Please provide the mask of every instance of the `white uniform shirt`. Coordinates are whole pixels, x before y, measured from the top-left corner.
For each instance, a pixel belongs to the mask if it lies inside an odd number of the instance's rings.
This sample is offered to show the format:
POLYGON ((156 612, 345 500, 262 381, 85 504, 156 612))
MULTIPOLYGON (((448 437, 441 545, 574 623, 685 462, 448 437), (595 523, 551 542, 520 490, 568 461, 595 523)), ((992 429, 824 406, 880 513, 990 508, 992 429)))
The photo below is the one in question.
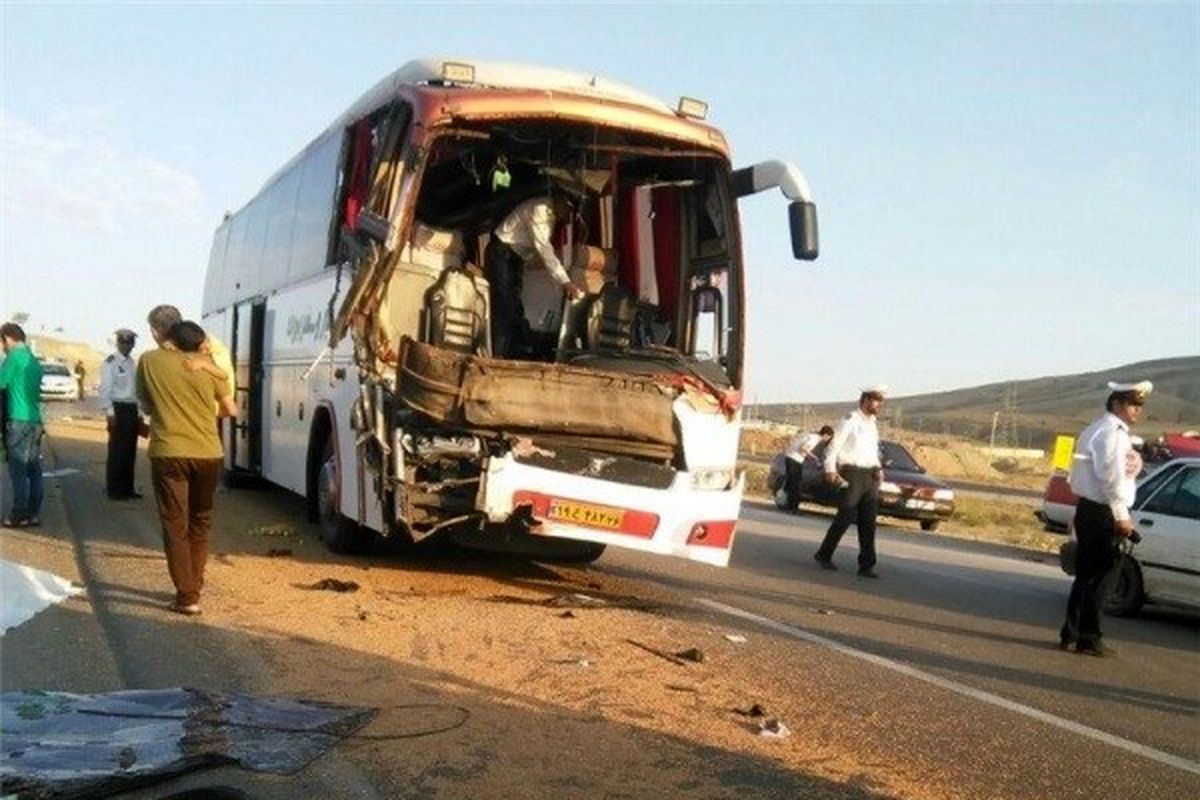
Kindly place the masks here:
POLYGON ((816 433, 801 433, 794 437, 791 441, 786 451, 786 456, 794 461, 798 463, 803 463, 806 457, 811 454, 821 441, 820 435, 816 433))
POLYGON ((549 198, 536 197, 519 204, 497 227, 494 232, 498 239, 513 249, 525 264, 540 262, 558 285, 565 285, 571 280, 555 251, 551 240, 555 224, 555 214, 549 198))
POLYGON ((118 352, 109 356, 102 365, 99 397, 102 409, 106 415, 113 415, 113 403, 136 403, 135 385, 136 363, 132 358, 118 352))
POLYGON ((879 438, 875 417, 864 414, 861 409, 856 409, 838 424, 834 436, 825 453, 824 468, 826 472, 835 472, 839 465, 869 468, 881 467, 879 455, 879 438))
POLYGON ((1106 413, 1086 427, 1077 440, 1068 479, 1073 492, 1078 496, 1110 507, 1116 521, 1130 520, 1129 509, 1136 497, 1136 477, 1141 467, 1141 459, 1133 449, 1126 423, 1113 413, 1106 413))

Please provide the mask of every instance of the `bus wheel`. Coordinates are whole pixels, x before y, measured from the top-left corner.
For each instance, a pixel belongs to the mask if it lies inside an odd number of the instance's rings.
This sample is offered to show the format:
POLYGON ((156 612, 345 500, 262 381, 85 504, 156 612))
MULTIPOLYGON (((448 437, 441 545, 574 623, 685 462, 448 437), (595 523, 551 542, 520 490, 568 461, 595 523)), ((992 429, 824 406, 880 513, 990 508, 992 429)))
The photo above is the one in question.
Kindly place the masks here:
POLYGON ((322 538, 328 548, 335 553, 353 553, 360 549, 362 541, 361 531, 357 525, 341 513, 341 485, 336 455, 331 436, 326 442, 323 459, 318 473, 316 485, 318 521, 322 538))

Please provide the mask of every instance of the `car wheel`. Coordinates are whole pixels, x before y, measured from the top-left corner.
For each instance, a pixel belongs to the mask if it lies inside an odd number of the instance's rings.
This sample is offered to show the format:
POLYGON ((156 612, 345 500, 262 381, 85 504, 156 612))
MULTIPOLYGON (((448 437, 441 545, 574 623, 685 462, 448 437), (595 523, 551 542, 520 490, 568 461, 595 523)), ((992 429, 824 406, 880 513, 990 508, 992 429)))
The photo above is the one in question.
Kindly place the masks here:
POLYGON ((337 457, 331 439, 326 442, 323 461, 318 474, 316 486, 318 519, 322 539, 332 552, 343 554, 354 553, 361 549, 363 536, 359 526, 341 513, 341 484, 339 476, 337 457))
POLYGON ((920 520, 920 526, 922 530, 931 532, 937 530, 941 521, 936 519, 934 520, 920 520))
POLYGON ((773 497, 775 504, 778 509, 791 512, 796 510, 799 505, 799 500, 792 498, 785 487, 781 487, 774 492, 773 497))
POLYGON ((1103 608, 1105 613, 1116 616, 1130 616, 1136 614, 1141 608, 1145 600, 1142 576, 1136 560, 1123 554, 1117 563, 1106 578, 1102 587, 1103 597, 1103 608))

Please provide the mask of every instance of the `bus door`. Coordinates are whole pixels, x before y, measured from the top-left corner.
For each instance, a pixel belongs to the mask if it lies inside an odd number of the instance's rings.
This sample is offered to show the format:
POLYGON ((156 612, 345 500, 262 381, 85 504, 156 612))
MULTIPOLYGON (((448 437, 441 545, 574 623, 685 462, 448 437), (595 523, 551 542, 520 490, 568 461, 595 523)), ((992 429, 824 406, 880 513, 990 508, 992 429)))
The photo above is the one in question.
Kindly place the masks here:
POLYGON ((262 419, 264 338, 265 324, 265 301, 253 300, 236 305, 233 310, 232 339, 231 348, 235 374, 235 398, 239 411, 236 423, 232 426, 229 444, 230 462, 234 468, 259 473, 262 467, 262 419))

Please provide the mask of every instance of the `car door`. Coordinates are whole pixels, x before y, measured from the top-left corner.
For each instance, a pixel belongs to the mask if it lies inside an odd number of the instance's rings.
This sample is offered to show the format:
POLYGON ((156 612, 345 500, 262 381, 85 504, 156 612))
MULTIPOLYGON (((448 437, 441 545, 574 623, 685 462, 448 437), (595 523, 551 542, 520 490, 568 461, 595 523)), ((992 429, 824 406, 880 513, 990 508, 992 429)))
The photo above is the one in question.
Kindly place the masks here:
POLYGON ((1200 464, 1188 464, 1159 484, 1159 488, 1148 495, 1132 514, 1133 524, 1143 537, 1134 554, 1141 566, 1147 596, 1151 599, 1200 606, 1200 464))

